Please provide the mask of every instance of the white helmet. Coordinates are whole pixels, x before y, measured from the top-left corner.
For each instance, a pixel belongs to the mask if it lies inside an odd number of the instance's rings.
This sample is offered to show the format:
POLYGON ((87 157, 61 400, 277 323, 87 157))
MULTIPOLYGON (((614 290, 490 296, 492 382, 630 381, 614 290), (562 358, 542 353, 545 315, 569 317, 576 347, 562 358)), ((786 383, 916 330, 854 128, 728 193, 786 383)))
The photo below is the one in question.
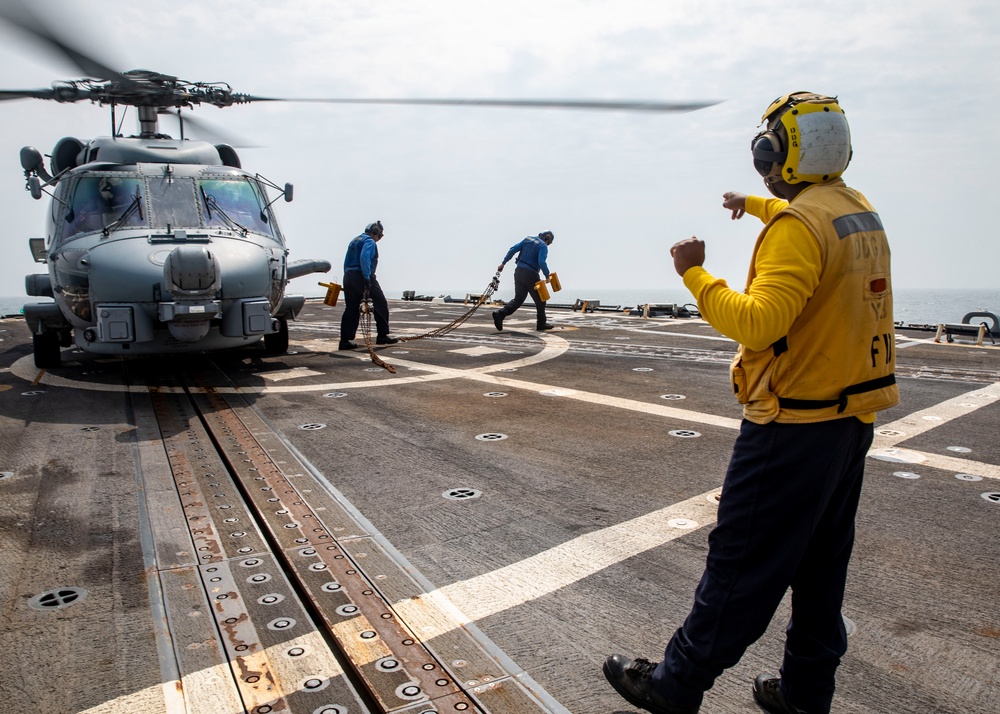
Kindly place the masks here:
POLYGON ((807 92, 796 92, 779 98, 771 103, 761 119, 767 126, 753 138, 751 148, 755 168, 769 186, 778 180, 792 185, 803 182, 820 183, 839 177, 847 167, 852 155, 849 126, 843 111, 835 98, 807 92))

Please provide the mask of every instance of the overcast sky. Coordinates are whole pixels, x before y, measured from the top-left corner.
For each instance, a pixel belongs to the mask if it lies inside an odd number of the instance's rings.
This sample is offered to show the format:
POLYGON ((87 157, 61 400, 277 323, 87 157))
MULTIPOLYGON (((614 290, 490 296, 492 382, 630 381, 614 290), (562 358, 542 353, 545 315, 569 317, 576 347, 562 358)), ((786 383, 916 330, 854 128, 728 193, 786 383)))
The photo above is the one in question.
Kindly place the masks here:
MULTIPOLYGON (((674 242, 695 235, 707 241, 707 268, 741 290, 759 222, 749 216, 734 222, 720 206, 724 191, 766 192, 750 161, 749 146, 764 109, 776 96, 801 89, 839 96, 851 125, 855 157, 843 178, 866 195, 882 216, 892 246, 894 282, 898 288, 999 288, 1000 242, 996 229, 1000 99, 1000 6, 996 2, 907 0, 782 3, 757 0, 608 0, 344 0, 174 0, 169 3, 34 0, 31 5, 116 69, 146 68, 192 81, 224 81, 240 92, 277 97, 430 97, 724 100, 719 105, 687 114, 657 114, 509 109, 335 106, 315 104, 259 104, 222 110, 201 106, 193 115, 260 148, 240 149, 243 166, 279 184, 295 184, 295 202, 276 204, 293 258, 324 258, 335 264, 331 274, 293 280, 290 292, 320 294, 317 280, 339 279, 346 242, 376 218, 385 224, 378 275, 390 298, 410 289, 425 294, 477 292, 486 286, 507 249, 526 235, 554 230, 549 266, 559 273, 568 300, 599 288, 682 289, 667 252, 674 242)), ((36 203, 25 190, 17 152, 29 144, 48 154, 63 135, 86 139, 109 134, 109 112, 94 105, 22 100, 0 102, 0 196, 4 221, 0 295, 22 294, 24 274, 46 271, 31 261, 27 238, 44 235, 47 198, 36 203)), ((81 77, 70 63, 2 24, 0 31, 0 88, 47 88, 52 81, 81 77)))

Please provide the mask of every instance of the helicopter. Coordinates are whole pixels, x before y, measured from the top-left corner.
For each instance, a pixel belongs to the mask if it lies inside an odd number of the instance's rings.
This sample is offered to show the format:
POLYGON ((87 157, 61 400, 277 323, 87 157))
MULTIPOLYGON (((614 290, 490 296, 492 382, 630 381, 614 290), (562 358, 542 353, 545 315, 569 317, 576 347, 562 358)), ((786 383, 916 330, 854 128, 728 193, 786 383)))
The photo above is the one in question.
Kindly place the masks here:
POLYGON ((298 102, 547 108, 657 112, 693 111, 718 103, 580 100, 276 98, 234 92, 226 82, 191 82, 150 70, 117 71, 54 32, 22 3, 12 2, 0 8, 0 18, 73 63, 86 76, 40 89, 0 90, 0 100, 41 99, 63 103, 88 102, 110 108, 112 135, 85 140, 67 136, 56 142, 46 167, 41 151, 28 145, 19 151, 26 189, 35 200, 49 196, 46 237, 28 239, 33 260, 47 266, 47 272, 25 276, 25 294, 50 301, 25 303, 22 313, 32 334, 35 366, 45 369, 61 366, 63 348, 73 347, 94 355, 158 355, 210 351, 263 343, 266 354, 284 354, 290 341, 288 323, 302 310, 306 297, 285 292, 291 279, 331 270, 329 260, 309 259, 290 261, 286 239, 279 227, 274 203, 293 201, 293 184, 278 185, 244 168, 233 143, 186 138, 184 126, 199 126, 185 112, 203 104, 224 108, 259 102, 298 102), (119 124, 118 111, 136 113, 139 133, 125 137, 119 124), (166 114, 178 119, 179 138, 160 132, 159 119, 166 114))

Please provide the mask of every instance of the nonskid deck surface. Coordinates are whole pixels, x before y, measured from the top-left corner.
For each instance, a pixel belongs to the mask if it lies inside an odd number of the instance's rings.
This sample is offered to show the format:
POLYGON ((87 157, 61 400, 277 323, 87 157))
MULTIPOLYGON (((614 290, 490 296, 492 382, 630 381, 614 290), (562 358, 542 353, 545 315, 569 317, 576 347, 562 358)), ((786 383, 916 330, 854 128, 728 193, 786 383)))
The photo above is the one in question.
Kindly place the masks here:
MULTIPOLYGON (((394 375, 370 362, 365 351, 337 352, 340 310, 311 301, 292 327, 289 354, 270 358, 261 349, 165 360, 96 359, 65 350, 63 367, 42 373, 33 367, 29 335, 22 320, 0 320, 0 659, 0 696, 12 710, 47 712, 158 712, 567 711, 578 713, 632 711, 600 675, 604 656, 617 652, 654 659, 686 614, 704 562, 718 492, 741 417, 726 378, 735 345, 702 322, 551 310, 555 331, 537 333, 529 307, 513 315, 498 334, 486 309, 450 335, 378 348, 394 375)), ((933 343, 933 333, 900 330, 896 348, 902 403, 880 415, 865 484, 844 610, 852 635, 839 673, 835 712, 994 712, 1000 709, 1000 623, 996 606, 1000 576, 1000 348, 933 343)), ((757 672, 777 670, 789 608, 787 597, 767 632, 706 696, 703 712, 754 712, 749 686, 757 672)), ((463 305, 393 301, 390 320, 396 335, 418 334, 452 321, 466 309, 463 305)))

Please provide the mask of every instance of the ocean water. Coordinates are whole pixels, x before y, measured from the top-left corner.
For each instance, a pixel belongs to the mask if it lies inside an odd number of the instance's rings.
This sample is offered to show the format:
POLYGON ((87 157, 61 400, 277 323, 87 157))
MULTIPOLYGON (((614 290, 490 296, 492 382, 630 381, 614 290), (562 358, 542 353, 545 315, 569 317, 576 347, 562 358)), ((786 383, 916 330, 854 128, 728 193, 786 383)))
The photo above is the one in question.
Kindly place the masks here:
MULTIPOLYGON (((895 289, 894 294, 894 319, 905 324, 925 325, 946 322, 960 322, 968 312, 988 312, 1000 316, 1000 286, 996 289, 895 289)), ((622 289, 601 288, 592 290, 568 289, 553 294, 550 301, 559 304, 572 303, 578 299, 600 300, 601 304, 610 306, 619 305, 623 307, 647 303, 663 303, 694 304, 692 296, 683 289, 664 290, 660 289, 622 289)), ((44 299, 13 296, 0 298, 0 316, 15 316, 20 314, 24 302, 36 302, 44 299)), ((476 289, 433 292, 428 291, 421 294, 436 296, 450 295, 456 298, 462 298, 469 293, 478 293, 476 289)), ((501 289, 498 294, 499 299, 510 299, 513 291, 501 289)), ((386 293, 388 298, 400 298, 402 294, 390 290, 386 293)))

